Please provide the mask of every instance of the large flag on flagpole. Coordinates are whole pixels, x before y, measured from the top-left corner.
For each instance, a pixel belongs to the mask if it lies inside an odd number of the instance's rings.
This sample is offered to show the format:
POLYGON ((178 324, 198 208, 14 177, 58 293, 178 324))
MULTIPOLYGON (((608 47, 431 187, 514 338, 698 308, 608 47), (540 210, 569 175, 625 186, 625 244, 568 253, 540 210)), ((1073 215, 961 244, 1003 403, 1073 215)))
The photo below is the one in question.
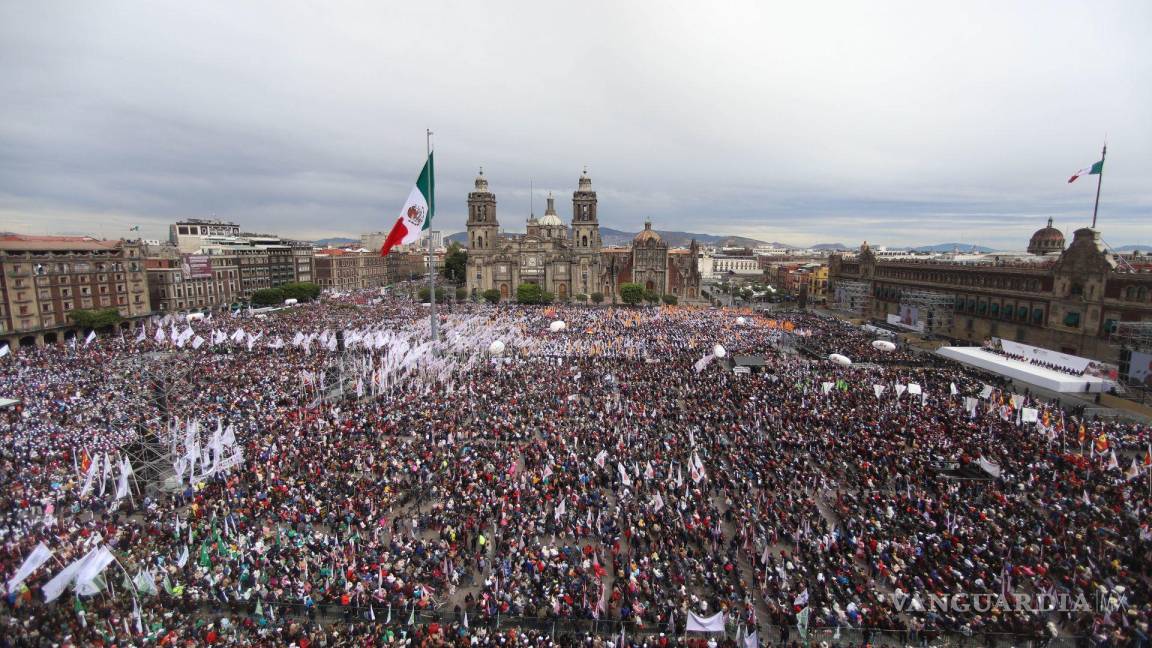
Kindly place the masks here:
POLYGON ((429 229, 433 215, 432 193, 434 184, 433 155, 430 151, 426 162, 394 225, 381 248, 381 255, 387 255, 391 248, 400 244, 409 244, 417 241, 422 231, 429 229))
POLYGON ((1077 171, 1069 178, 1068 183, 1072 183, 1073 182, 1082 176, 1087 175, 1101 175, 1104 161, 1102 158, 1100 161, 1094 163, 1088 167, 1083 168, 1077 171))

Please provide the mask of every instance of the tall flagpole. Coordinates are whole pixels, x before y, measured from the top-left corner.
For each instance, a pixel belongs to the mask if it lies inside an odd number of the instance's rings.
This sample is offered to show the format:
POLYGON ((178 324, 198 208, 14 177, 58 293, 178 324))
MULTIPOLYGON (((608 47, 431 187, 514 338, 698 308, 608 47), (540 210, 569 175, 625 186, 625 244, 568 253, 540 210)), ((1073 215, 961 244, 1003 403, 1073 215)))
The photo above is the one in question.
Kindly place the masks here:
POLYGON ((1106 155, 1106 144, 1105 142, 1102 152, 1100 173, 1098 175, 1098 185, 1093 215, 1092 229, 1096 229, 1097 215, 1103 174, 1104 162, 1106 155))
MULTIPOLYGON (((434 168, 430 165, 429 172, 429 207, 428 222, 429 226, 427 238, 428 242, 428 266, 430 290, 430 314, 431 336, 433 341, 438 341, 438 321, 436 313, 435 278, 435 268, 433 242, 431 226, 431 220, 435 213, 435 193, 434 168)), ((426 128, 426 138, 427 158, 431 163, 431 137, 434 133, 426 128)))

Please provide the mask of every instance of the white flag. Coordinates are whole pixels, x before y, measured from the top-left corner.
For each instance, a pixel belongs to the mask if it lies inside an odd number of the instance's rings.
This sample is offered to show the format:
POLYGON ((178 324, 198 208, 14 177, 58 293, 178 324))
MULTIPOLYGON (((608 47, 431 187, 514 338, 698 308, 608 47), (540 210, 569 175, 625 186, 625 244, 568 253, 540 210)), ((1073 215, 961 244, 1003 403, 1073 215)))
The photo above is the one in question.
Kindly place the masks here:
POLYGON ((78 593, 88 595, 98 593, 100 588, 95 587, 94 579, 115 559, 110 550, 102 546, 93 557, 82 565, 76 575, 75 588, 78 593))
POLYGON ((96 334, 94 330, 88 334, 88 335, 85 340, 85 346, 89 345, 96 338, 96 334))
POLYGON ((52 602, 61 595, 68 585, 72 583, 82 566, 98 552, 100 548, 96 548, 91 550, 88 554, 74 561, 66 567, 42 587, 46 602, 52 602))
POLYGON ((8 591, 11 592, 19 585, 30 575, 48 560, 54 554, 41 541, 33 550, 21 565, 12 578, 7 581, 8 591))
POLYGON ((658 493, 656 493, 652 500, 651 504, 653 508, 653 513, 658 513, 665 505, 661 495, 658 493))
POLYGON ((686 631, 711 632, 724 632, 726 620, 724 613, 718 613, 710 617, 703 618, 698 616, 693 612, 689 612, 686 625, 686 631))

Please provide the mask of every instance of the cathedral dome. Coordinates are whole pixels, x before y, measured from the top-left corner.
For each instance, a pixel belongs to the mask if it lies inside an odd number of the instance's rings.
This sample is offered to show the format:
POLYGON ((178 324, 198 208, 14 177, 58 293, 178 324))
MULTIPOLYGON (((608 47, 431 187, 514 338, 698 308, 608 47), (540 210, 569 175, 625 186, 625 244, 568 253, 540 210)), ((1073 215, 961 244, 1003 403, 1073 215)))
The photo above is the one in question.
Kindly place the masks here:
POLYGON ((651 229, 651 222, 646 220, 644 229, 634 237, 633 243, 636 244, 649 243, 658 244, 662 243, 662 238, 656 231, 651 229))
POLYGON ((538 220, 538 225, 549 226, 563 226, 563 222, 556 213, 554 205, 554 198, 550 192, 547 199, 547 208, 544 216, 538 220))
POLYGON ((489 193, 488 182, 484 176, 482 167, 481 167, 474 183, 474 191, 477 193, 489 193))
POLYGON ((1059 253, 1063 251, 1065 243, 1065 239, 1063 233, 1059 230, 1053 227, 1053 222, 1050 217, 1047 226, 1035 232, 1030 239, 1027 250, 1030 254, 1042 255, 1053 253, 1059 253))

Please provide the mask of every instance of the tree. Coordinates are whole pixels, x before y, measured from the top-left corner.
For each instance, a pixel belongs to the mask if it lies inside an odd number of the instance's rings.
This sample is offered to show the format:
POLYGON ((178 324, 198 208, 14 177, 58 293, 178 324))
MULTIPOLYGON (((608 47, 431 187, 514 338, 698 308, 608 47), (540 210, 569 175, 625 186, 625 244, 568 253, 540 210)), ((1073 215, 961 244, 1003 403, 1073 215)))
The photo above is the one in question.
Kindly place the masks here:
POLYGON ((626 283, 621 286, 619 291, 621 299, 624 303, 631 305, 635 305, 639 303, 644 299, 645 293, 644 287, 639 284, 633 283, 626 283))
POLYGON ((95 330, 102 329, 119 324, 124 319, 116 308, 108 308, 106 309, 78 309, 71 312, 69 316, 75 324, 83 328, 95 330))
POLYGON ((313 283, 307 282, 296 282, 282 285, 276 288, 283 293, 284 299, 296 299, 300 302, 305 302, 310 301, 319 297, 321 290, 319 286, 313 283))
POLYGON ((672 306, 677 305, 678 301, 678 296, 671 294, 665 294, 661 297, 664 304, 672 306))
MULTIPOLYGON (((422 286, 417 293, 418 297, 421 302, 430 302, 431 290, 426 286, 422 286)), ((442 286, 436 286, 436 301, 442 303, 447 300, 448 294, 447 289, 442 286)))
POLYGON ((468 291, 466 287, 460 286, 455 289, 455 297, 457 301, 462 301, 468 298, 468 291))
POLYGON ((596 304, 601 304, 604 300, 604 296, 602 292, 593 292, 590 296, 592 302, 596 304))
POLYGON ((583 293, 579 293, 574 296, 576 300, 582 303, 586 303, 588 300, 588 295, 583 293))
POLYGON ((653 291, 645 289, 643 299, 650 304, 658 303, 660 298, 658 294, 653 291))
POLYGON ((286 298, 285 293, 281 288, 271 288, 258 290, 253 292, 250 300, 252 305, 257 306, 268 306, 281 305, 286 298))
POLYGON ((485 300, 490 304, 495 304, 499 302, 501 297, 499 290, 495 289, 489 289, 481 292, 481 297, 485 300))
POLYGON ((444 278, 449 281, 455 283, 459 283, 464 281, 466 277, 467 251, 462 248, 458 242, 453 242, 449 245, 445 257, 442 272, 444 278))
POLYGON ((554 298, 553 294, 544 290, 538 284, 526 283, 517 287, 517 302, 521 304, 548 304, 552 302, 554 298))

